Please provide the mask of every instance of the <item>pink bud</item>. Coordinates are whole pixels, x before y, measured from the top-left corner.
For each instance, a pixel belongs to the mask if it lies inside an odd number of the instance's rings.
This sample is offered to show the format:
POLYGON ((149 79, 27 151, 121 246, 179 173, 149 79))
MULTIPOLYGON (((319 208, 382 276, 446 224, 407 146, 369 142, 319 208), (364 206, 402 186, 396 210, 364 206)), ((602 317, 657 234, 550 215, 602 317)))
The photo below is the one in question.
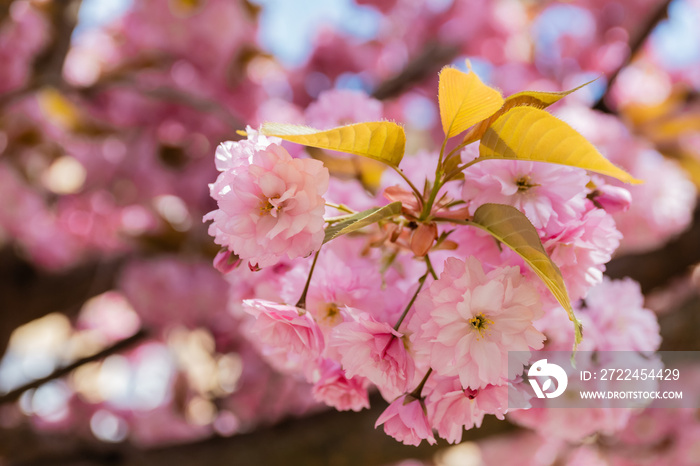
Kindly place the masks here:
POLYGON ((429 223, 427 224, 420 224, 417 229, 413 233, 410 245, 412 252, 419 257, 425 256, 432 246, 438 235, 436 223, 429 223))
POLYGON ((626 189, 621 187, 610 185, 601 185, 596 188, 594 200, 605 210, 609 213, 624 212, 629 208, 632 199, 630 192, 626 189))
POLYGON ((214 259, 213 264, 216 269, 223 274, 227 274, 228 273, 239 266, 242 261, 237 255, 233 254, 230 250, 226 249, 221 249, 214 259))

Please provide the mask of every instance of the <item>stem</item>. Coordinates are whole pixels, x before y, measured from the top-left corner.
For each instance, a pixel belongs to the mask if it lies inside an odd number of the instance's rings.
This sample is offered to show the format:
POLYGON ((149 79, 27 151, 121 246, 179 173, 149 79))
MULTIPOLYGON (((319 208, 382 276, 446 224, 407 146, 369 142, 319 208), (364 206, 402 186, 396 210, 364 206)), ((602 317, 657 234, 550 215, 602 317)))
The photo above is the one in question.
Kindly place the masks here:
POLYGON ((467 168, 481 161, 486 160, 485 158, 477 157, 477 158, 460 166, 459 166, 445 177, 445 181, 448 181, 453 177, 467 168))
POLYGON ((428 271, 435 280, 439 279, 433 267, 428 254, 424 255, 428 271))
POLYGON ((306 298, 309 287, 311 280, 317 261, 320 251, 320 247, 319 250, 315 253, 313 261, 310 269, 309 274, 302 293, 298 301, 295 306, 298 308, 305 309, 306 303, 306 298))
POLYGON ((604 93, 593 106, 593 109, 606 113, 616 113, 606 105, 606 101, 612 89, 612 85, 623 68, 630 64, 650 35, 656 28, 663 19, 667 18, 669 5, 672 0, 664 0, 661 4, 657 6, 653 13, 639 30, 635 36, 631 36, 629 46, 630 52, 626 58, 609 76, 607 82, 607 87, 604 93))
POLYGON ((424 201, 423 202, 423 197, 419 190, 416 187, 397 166, 390 165, 403 179, 410 187, 417 199, 420 205, 422 206, 424 201))
POLYGON ((471 225, 473 224, 470 220, 466 219, 458 219, 448 218, 438 217, 434 217, 433 216, 432 221, 437 222, 447 222, 455 224, 464 225, 471 225))
POLYGON ((0 405, 10 402, 16 401, 22 394, 31 389, 37 388, 48 382, 62 377, 70 373, 74 370, 88 363, 96 361, 123 350, 136 343, 142 340, 147 336, 147 332, 143 328, 133 335, 123 340, 121 340, 106 348, 92 355, 77 360, 67 366, 57 369, 49 375, 26 384, 0 396, 0 405))
POLYGON ((329 202, 326 202, 325 205, 332 208, 345 212, 349 214, 353 214, 357 213, 357 212, 342 204, 337 204, 329 202))
POLYGON ((435 180, 428 199, 424 205, 420 216, 418 220, 422 222, 426 220, 429 216, 438 193, 444 182, 442 178, 443 172, 443 161, 444 153, 448 139, 446 135, 440 150, 439 158, 435 173, 435 180))
POLYGON ((412 392, 408 395, 410 396, 417 399, 421 399, 421 396, 422 390, 432 372, 432 368, 429 368, 424 377, 420 383, 413 392, 412 392))
POLYGON ((468 145, 468 144, 463 142, 459 144, 456 147, 451 150, 445 158, 446 161, 456 153, 468 145))
POLYGON ((427 272, 418 279, 419 285, 417 289, 403 312, 400 318, 394 327, 397 332, 401 324, 407 315, 409 310, 413 305, 418 294, 421 290, 428 275, 430 271, 425 271, 427 272))
POLYGON ((436 181, 437 181, 440 170, 441 172, 444 155, 444 153, 448 139, 446 134, 444 139, 440 150, 438 164, 436 168, 436 181))

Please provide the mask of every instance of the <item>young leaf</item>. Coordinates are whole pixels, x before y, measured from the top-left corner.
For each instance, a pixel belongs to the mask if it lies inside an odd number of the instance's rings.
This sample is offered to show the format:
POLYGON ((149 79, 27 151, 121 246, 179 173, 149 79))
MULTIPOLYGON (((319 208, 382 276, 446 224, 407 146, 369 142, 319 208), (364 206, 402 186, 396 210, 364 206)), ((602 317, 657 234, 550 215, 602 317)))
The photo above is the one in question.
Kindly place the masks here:
POLYGON ((540 240, 537 232, 525 215, 512 206, 497 204, 484 204, 477 209, 472 220, 468 224, 482 229, 489 233, 496 239, 510 248, 523 258, 528 265, 541 279, 566 311, 575 328, 575 345, 579 343, 582 337, 582 326, 574 314, 560 270, 547 254, 540 240))
POLYGON ((503 105, 503 98, 498 91, 484 84, 474 72, 465 73, 454 68, 446 67, 440 72, 439 81, 439 104, 442 127, 448 139, 464 131, 476 123, 489 117, 503 105))
POLYGON ((533 107, 516 107, 503 114, 485 131, 480 143, 480 159, 505 159, 538 161, 554 163, 577 167, 614 177, 626 183, 637 184, 641 182, 610 162, 588 141, 570 126, 547 112, 533 107))
POLYGON ((482 121, 470 129, 465 135, 463 142, 465 144, 469 144, 479 140, 487 129, 493 122, 510 109, 520 106, 528 106, 543 109, 557 102, 566 96, 589 84, 594 81, 590 81, 570 90, 559 92, 525 91, 511 95, 505 99, 503 106, 495 113, 488 118, 482 121))
POLYGON ((268 136, 274 136, 292 142, 318 148, 339 151, 367 157, 398 167, 404 153, 406 139, 404 129, 395 123, 386 121, 380 122, 369 122, 353 124, 325 130, 319 130, 306 126, 275 123, 264 123, 260 132, 268 136))
POLYGON ((402 203, 397 201, 382 207, 374 208, 363 211, 353 215, 342 221, 329 226, 325 230, 324 244, 339 236, 355 231, 384 219, 401 213, 402 203))

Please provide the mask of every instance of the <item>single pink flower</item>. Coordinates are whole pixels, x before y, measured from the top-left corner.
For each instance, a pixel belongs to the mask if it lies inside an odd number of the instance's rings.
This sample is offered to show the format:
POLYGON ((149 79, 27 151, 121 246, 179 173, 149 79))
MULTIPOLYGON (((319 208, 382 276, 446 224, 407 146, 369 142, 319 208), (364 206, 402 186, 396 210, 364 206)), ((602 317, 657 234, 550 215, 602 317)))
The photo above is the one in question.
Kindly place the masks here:
POLYGON ((363 314, 356 321, 344 322, 333 328, 329 340, 329 356, 340 361, 348 377, 365 377, 377 386, 384 397, 388 399, 392 399, 406 392, 407 385, 413 381, 415 370, 414 360, 406 348, 407 339, 405 335, 395 330, 387 323, 377 321, 368 314, 363 314))
POLYGON ((577 168, 528 161, 494 160, 479 163, 466 170, 462 196, 469 206, 472 214, 481 204, 492 203, 511 205, 524 213, 536 228, 551 227, 550 223, 557 225, 563 225, 579 217, 585 208, 586 185, 589 179, 585 171, 577 168))
POLYGON ((447 377, 433 376, 433 387, 426 399, 427 416, 430 423, 437 431, 439 436, 446 439, 450 443, 459 443, 462 438, 462 434, 465 429, 470 429, 475 426, 480 427, 485 414, 495 414, 499 419, 503 419, 508 407, 508 385, 490 386, 480 389, 463 388, 457 377, 447 377))
POLYGON ((320 365, 320 377, 313 387, 312 392, 315 399, 335 408, 340 411, 344 411, 348 410, 359 411, 370 406, 368 396, 367 388, 368 382, 360 377, 347 377, 339 364, 329 359, 325 359, 320 365))
POLYGON ((217 152, 217 165, 222 172, 214 184, 210 185, 211 195, 218 203, 219 209, 211 212, 204 217, 204 221, 213 220, 208 232, 215 237, 216 243, 229 248, 239 257, 254 267, 264 267, 276 264, 283 257, 294 258, 308 256, 321 246, 323 239, 325 201, 322 195, 328 188, 329 173, 320 161, 308 159, 293 159, 284 148, 275 144, 266 145, 257 137, 244 143, 224 143, 217 152))
POLYGON ((580 220, 572 222, 556 235, 542 239, 542 242, 547 252, 560 269, 564 279, 569 296, 572 301, 577 300, 585 296, 589 289, 602 281, 605 265, 611 258, 613 253, 619 245, 622 236, 616 228, 615 222, 608 212, 600 209, 592 209, 585 213, 580 220))
POLYGON ((436 442, 426 416, 425 409, 422 401, 410 395, 403 395, 392 402, 388 408, 384 411, 376 421, 375 428, 383 424, 385 433, 407 445, 411 445, 418 446, 424 438, 427 442, 433 446, 436 442))
POLYGON ((418 295, 415 305, 415 311, 409 323, 409 329, 413 332, 411 339, 417 357, 425 357, 437 374, 445 376, 458 376, 463 386, 475 389, 502 384, 517 374, 508 372, 508 351, 521 351, 528 355, 530 349, 541 349, 544 336, 532 326, 532 322, 542 314, 539 294, 536 288, 521 275, 518 267, 500 267, 486 274, 478 260, 473 257, 468 258, 466 263, 453 257, 446 259, 444 270, 439 279, 418 295))
POLYGON ((302 372, 308 376, 315 367, 317 360, 324 348, 324 340, 320 329, 310 315, 300 308, 259 299, 248 299, 243 301, 243 309, 256 318, 254 325, 249 330, 254 337, 250 340, 260 347, 261 351, 268 361, 276 368, 285 372, 302 372))
POLYGON ((644 298, 639 284, 631 279, 614 280, 604 277, 602 283, 592 288, 585 299, 586 306, 581 312, 589 316, 592 321, 592 327, 591 338, 595 341, 597 351, 656 351, 661 343, 661 337, 659 333, 659 325, 655 314, 650 310, 644 308, 644 298))

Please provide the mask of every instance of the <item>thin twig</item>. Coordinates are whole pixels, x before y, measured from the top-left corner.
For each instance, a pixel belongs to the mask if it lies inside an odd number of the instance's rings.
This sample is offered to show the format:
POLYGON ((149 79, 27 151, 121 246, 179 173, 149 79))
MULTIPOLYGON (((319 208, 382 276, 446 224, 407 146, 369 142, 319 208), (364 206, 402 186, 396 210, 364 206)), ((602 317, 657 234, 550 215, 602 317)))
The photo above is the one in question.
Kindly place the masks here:
POLYGON ((426 44, 422 51, 405 66, 398 74, 387 80, 379 84, 372 93, 372 97, 382 100, 398 96, 404 92, 411 86, 422 81, 427 77, 432 75, 442 67, 449 63, 458 55, 460 48, 455 45, 440 44, 435 42, 431 42, 426 44))
POLYGON ((133 335, 125 339, 121 340, 106 348, 92 355, 80 359, 68 365, 58 369, 43 378, 37 379, 0 396, 0 405, 10 402, 14 402, 24 393, 29 390, 37 388, 46 383, 64 376, 70 373, 79 367, 91 362, 97 361, 115 353, 119 352, 144 339, 147 335, 146 330, 142 329, 133 335))
POLYGON ((606 101, 611 90, 614 82, 621 71, 630 64, 650 35, 659 23, 667 17, 668 11, 668 7, 672 0, 664 0, 639 30, 635 36, 631 38, 629 46, 630 52, 627 57, 613 72, 608 78, 608 85, 606 91, 594 105, 592 108, 605 113, 615 113, 607 105, 606 101))

